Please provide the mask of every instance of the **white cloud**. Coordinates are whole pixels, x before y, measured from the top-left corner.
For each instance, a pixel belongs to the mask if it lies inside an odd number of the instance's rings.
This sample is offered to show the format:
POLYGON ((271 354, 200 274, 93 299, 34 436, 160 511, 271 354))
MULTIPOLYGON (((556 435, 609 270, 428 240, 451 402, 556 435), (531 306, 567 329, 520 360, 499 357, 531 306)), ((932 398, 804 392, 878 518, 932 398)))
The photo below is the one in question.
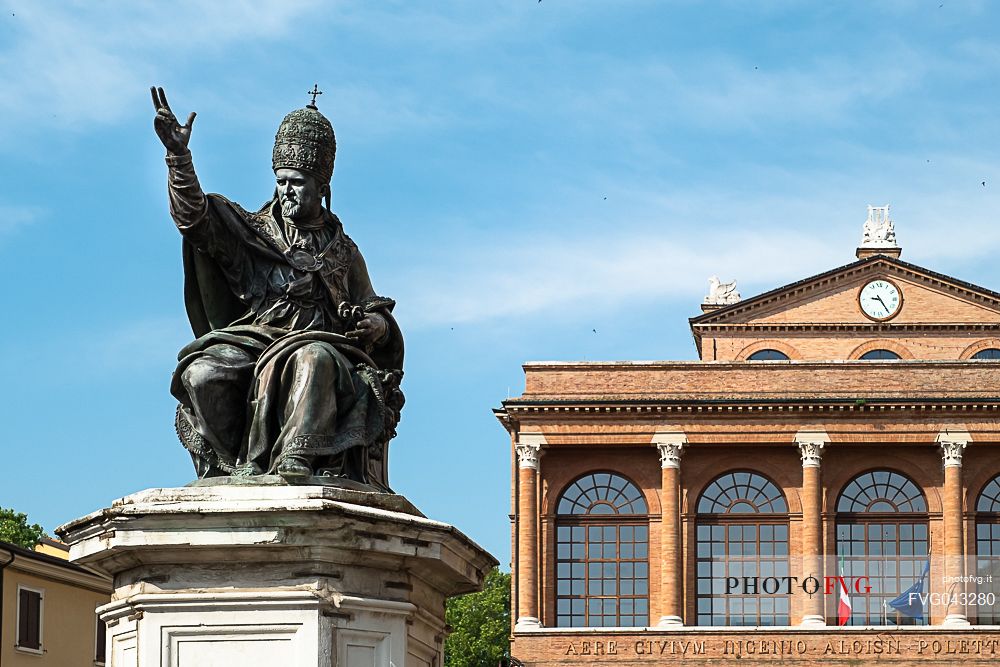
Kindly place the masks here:
MULTIPOLYGON (((744 164, 760 181, 781 183, 781 193, 728 182, 697 189, 678 190, 662 183, 624 184, 609 191, 611 213, 598 214, 589 206, 540 213, 498 233, 463 238, 452 242, 441 236, 425 238, 427 248, 408 255, 400 264, 410 266, 393 276, 400 315, 408 326, 431 327, 448 323, 535 319, 542 312, 546 318, 588 310, 610 313, 679 299, 696 306, 707 291, 707 277, 718 274, 723 280, 737 279, 744 298, 853 261, 868 204, 892 203, 897 235, 904 250, 903 258, 940 271, 945 263, 985 257, 1000 252, 999 192, 982 187, 976 175, 990 166, 973 160, 935 157, 933 170, 921 175, 925 162, 916 163, 908 156, 881 155, 876 177, 867 166, 846 174, 818 170, 795 174, 744 164), (962 191, 953 182, 967 184, 962 191)), ((483 214, 501 219, 496 211, 483 214)))
POLYGON ((0 112, 8 127, 21 126, 36 130, 55 125, 64 130, 88 131, 94 124, 113 122, 133 111, 135 98, 166 72, 191 63, 192 59, 249 39, 278 39, 300 23, 306 11, 319 6, 321 0, 290 0, 266 3, 243 0, 219 0, 208 3, 191 0, 177 0, 167 3, 108 3, 99 5, 81 0, 61 3, 5 1, 3 19, 9 36, 0 49, 0 112))
POLYGON ((7 235, 36 222, 43 215, 43 210, 37 207, 13 206, 0 204, 0 237, 7 235))

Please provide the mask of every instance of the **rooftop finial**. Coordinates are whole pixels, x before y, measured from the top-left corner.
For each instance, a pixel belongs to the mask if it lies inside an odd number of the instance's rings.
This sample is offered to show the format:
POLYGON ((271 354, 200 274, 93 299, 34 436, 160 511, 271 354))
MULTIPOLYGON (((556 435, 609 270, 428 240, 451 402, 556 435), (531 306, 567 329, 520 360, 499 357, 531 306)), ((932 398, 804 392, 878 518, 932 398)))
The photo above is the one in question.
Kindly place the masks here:
POLYGON ((868 205, 868 218, 863 227, 863 234, 862 247, 897 247, 894 225, 890 217, 890 205, 876 206, 868 205))
POLYGON ((736 290, 736 280, 728 282, 723 282, 716 276, 709 277, 709 294, 703 299, 703 305, 709 305, 716 306, 727 305, 739 302, 741 299, 740 293, 736 290))
POLYGON ((856 252, 856 256, 861 259, 874 255, 885 255, 898 258, 901 251, 896 239, 893 222, 890 216, 890 205, 876 206, 868 205, 867 210, 867 219, 863 226, 863 236, 862 241, 856 252))
POLYGON ((306 93, 312 96, 311 102, 307 106, 307 108, 318 110, 318 108, 316 105, 316 96, 323 94, 318 88, 318 84, 314 84, 314 89, 306 93))

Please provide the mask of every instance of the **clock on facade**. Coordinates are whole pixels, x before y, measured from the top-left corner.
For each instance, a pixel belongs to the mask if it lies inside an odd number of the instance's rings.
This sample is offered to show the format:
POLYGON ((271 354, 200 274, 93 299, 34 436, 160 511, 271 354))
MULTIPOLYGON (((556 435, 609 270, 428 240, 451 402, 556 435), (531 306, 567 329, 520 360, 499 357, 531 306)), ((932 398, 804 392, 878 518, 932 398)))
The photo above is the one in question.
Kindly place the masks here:
POLYGON ((902 293, 896 284, 883 278, 869 281, 862 287, 858 297, 861 310, 868 317, 874 320, 881 321, 887 320, 898 314, 902 304, 902 293))

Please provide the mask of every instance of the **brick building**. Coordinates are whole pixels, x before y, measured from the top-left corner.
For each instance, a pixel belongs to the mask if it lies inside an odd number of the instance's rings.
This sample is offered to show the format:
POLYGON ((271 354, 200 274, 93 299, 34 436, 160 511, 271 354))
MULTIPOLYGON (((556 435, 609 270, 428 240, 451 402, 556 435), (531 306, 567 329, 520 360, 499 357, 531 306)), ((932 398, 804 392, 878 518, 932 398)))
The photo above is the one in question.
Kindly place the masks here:
POLYGON ((1000 332, 1000 293, 901 261, 887 209, 869 209, 864 241, 852 263, 745 300, 716 280, 702 314, 689 321, 700 359, 694 362, 527 362, 525 391, 495 412, 512 437, 513 655, 527 665, 590 664, 650 665, 676 660, 713 665, 724 659, 941 664, 991 662, 1000 657, 1000 332))

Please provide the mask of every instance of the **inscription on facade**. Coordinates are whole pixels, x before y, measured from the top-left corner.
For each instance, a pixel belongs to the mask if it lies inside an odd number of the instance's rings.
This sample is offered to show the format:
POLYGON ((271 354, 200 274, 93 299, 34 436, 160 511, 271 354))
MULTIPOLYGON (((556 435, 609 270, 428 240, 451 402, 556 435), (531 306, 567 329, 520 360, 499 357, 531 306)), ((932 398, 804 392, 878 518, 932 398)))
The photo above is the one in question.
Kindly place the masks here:
POLYGON ((564 655, 597 658, 619 657, 630 660, 667 656, 693 659, 717 656, 729 659, 752 659, 758 656, 767 658, 785 656, 842 657, 853 658, 867 656, 919 656, 942 655, 967 656, 1000 656, 1000 638, 990 637, 932 639, 925 636, 913 639, 899 635, 884 635, 829 639, 812 637, 800 638, 774 638, 750 635, 729 638, 691 639, 574 640, 565 645, 564 655))

